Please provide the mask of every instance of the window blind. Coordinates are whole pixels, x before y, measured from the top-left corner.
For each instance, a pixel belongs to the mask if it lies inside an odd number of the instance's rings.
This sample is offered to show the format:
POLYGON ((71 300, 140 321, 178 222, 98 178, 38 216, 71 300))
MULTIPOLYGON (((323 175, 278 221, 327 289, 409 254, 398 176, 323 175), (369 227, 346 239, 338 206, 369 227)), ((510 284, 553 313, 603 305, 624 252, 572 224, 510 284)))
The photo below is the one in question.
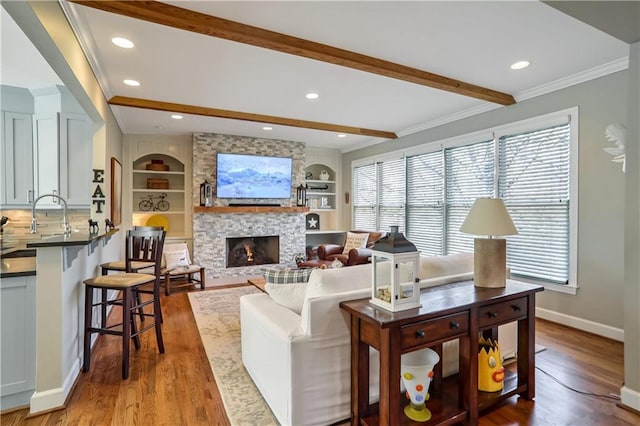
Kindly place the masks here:
POLYGON ((376 165, 372 163, 366 165, 355 167, 352 174, 353 186, 353 223, 354 229, 372 230, 376 230, 377 206, 376 165))
POLYGON ((444 237, 444 164, 443 150, 418 155, 407 157, 406 168, 407 192, 407 215, 406 236, 418 249, 424 255, 443 255, 444 237))
POLYGON ((462 252, 473 252, 473 242, 474 236, 461 233, 459 229, 476 198, 494 196, 494 180, 495 154, 493 141, 485 141, 468 145, 445 149, 445 155, 446 175, 445 180, 446 214, 446 245, 445 254, 450 254, 462 252))
POLYGON ((406 185, 405 172, 405 159, 401 158, 377 163, 378 183, 378 230, 383 231, 389 231, 391 226, 398 226, 400 232, 405 232, 405 189, 406 185))
POLYGON ((526 276, 551 281, 564 283, 568 280, 569 256, 570 126, 569 123, 562 125, 525 133, 500 137, 498 145, 499 170, 498 190, 506 205, 520 234, 508 238, 508 264, 513 274, 526 276))

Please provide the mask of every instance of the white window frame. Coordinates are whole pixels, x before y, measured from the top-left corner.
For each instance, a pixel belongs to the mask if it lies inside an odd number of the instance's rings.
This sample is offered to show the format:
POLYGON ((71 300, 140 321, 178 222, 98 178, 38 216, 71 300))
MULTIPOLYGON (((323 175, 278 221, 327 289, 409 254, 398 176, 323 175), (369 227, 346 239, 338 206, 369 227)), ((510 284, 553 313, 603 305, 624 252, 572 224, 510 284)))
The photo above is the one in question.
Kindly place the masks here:
MULTIPOLYGON (((484 140, 493 139, 499 140, 500 136, 537 130, 543 128, 566 123, 568 118, 570 125, 570 148, 569 231, 569 257, 568 280, 567 284, 552 283, 518 277, 518 280, 542 285, 549 290, 575 295, 579 286, 577 269, 578 253, 578 220, 579 168, 579 107, 573 107, 540 116, 461 135, 441 140, 430 142, 402 150, 391 151, 385 154, 353 160, 351 165, 352 174, 355 167, 387 160, 401 158, 440 150, 447 148, 471 144, 484 140)), ((354 217, 354 211, 352 206, 352 224, 354 217)))

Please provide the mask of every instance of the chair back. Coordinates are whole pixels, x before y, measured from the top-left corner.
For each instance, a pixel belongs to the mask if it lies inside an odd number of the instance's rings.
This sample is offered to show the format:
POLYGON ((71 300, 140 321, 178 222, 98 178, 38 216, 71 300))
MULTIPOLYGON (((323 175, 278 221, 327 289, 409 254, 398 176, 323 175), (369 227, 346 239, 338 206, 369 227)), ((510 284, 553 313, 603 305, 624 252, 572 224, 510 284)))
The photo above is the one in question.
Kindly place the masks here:
POLYGON ((161 267, 162 253, 166 234, 165 230, 139 229, 128 230, 125 241, 125 260, 126 272, 132 272, 131 266, 132 262, 149 262, 154 264, 154 274, 159 278, 161 267))

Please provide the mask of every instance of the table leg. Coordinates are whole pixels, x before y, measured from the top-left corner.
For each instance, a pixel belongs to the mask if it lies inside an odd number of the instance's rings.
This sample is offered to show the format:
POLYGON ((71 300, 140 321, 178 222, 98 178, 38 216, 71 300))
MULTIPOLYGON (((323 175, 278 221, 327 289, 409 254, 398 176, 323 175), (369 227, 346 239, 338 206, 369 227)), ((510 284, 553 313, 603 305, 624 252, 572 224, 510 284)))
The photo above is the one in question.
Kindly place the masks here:
POLYGON ((360 341, 360 320, 352 315, 351 320, 351 417, 351 425, 360 425, 360 419, 369 415, 369 346, 360 341))
POLYGON ((527 315, 525 319, 518 321, 518 357, 517 361, 518 381, 518 387, 526 383, 526 390, 518 395, 528 400, 535 398, 535 294, 528 295, 528 300, 527 315))
POLYGON ((383 425, 396 426, 400 425, 400 375, 401 347, 401 334, 397 332, 391 332, 391 328, 384 328, 380 334, 380 390, 379 413, 379 424, 383 425))

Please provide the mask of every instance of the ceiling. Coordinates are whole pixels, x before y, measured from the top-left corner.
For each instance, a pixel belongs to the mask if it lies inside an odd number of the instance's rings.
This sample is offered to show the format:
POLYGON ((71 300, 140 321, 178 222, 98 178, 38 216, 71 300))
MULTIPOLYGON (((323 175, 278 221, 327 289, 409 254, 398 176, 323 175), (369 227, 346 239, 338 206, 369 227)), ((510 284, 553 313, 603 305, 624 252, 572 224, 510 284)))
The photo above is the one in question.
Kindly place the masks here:
MULTIPOLYGON (((111 105, 123 133, 174 134, 208 132, 300 141, 312 146, 350 150, 382 142, 393 143, 393 134, 400 136, 503 106, 483 99, 481 94, 492 90, 513 98, 516 102, 592 78, 626 68, 629 44, 622 40, 578 20, 545 3, 533 1, 503 2, 367 2, 171 1, 160 5, 159 22, 184 13, 178 7, 388 61, 401 68, 436 74, 436 82, 443 76, 453 80, 453 86, 480 86, 473 97, 331 63, 111 13, 74 2, 61 2, 108 100, 116 96, 148 101, 158 110, 111 105), (120 49, 110 42, 114 36, 126 37, 135 43, 134 49, 120 49), (516 72, 508 68, 513 62, 525 59, 532 65, 516 72), (199 114, 230 115, 257 121, 212 117, 199 114), (123 79, 133 79, 142 83, 138 88, 125 85, 123 79), (170 119, 171 113, 182 109, 183 120, 170 119), (305 99, 307 92, 319 93, 318 100, 305 99), (290 126, 294 123, 333 131, 290 126)), ((606 21, 607 9, 598 16, 606 21)), ((3 85, 5 53, 3 41, 3 85)), ((5 41, 4 16, 2 37, 5 41)), ((98 2, 84 2, 100 6, 98 2)))

